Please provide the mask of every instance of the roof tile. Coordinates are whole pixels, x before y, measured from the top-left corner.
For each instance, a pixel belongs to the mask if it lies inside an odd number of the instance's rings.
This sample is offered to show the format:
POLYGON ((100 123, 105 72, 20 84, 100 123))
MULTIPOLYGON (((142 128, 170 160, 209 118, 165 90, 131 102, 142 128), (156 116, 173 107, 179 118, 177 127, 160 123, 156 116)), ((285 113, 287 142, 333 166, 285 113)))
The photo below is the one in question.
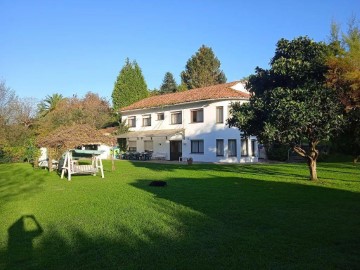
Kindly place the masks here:
POLYGON ((121 108, 120 112, 130 111, 132 110, 159 107, 178 104, 196 101, 208 100, 217 99, 247 99, 251 96, 249 94, 232 88, 231 87, 241 82, 239 81, 232 82, 223 84, 221 84, 193 89, 185 91, 155 96, 149 97, 136 102, 128 106, 121 108))

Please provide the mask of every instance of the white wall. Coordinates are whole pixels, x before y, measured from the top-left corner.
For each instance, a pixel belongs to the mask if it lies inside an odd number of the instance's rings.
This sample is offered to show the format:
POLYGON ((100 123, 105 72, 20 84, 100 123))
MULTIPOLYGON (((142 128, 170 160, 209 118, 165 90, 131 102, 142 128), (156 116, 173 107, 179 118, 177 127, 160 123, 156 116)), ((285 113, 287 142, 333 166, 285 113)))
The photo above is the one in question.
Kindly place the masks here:
POLYGON ((102 159, 109 159, 111 158, 110 151, 111 147, 106 145, 99 145, 98 147, 98 151, 104 151, 99 157, 102 159))
POLYGON ((47 148, 43 147, 41 147, 40 150, 40 154, 39 161, 42 161, 47 159, 48 157, 47 152, 47 148))
MULTIPOLYGON (((229 116, 229 110, 231 102, 239 102, 239 100, 223 100, 221 101, 205 101, 169 106, 162 108, 145 109, 122 113, 122 120, 126 122, 128 117, 136 116, 136 127, 128 129, 131 131, 146 131, 168 129, 185 129, 185 135, 176 135, 168 138, 162 137, 153 137, 154 144, 154 152, 161 152, 166 153, 168 159, 170 159, 170 140, 182 140, 182 157, 192 157, 194 161, 207 162, 226 162, 230 163, 247 162, 257 162, 257 150, 256 157, 252 157, 250 152, 248 157, 241 157, 241 148, 240 133, 237 128, 229 128, 226 124, 226 120, 229 116), (191 140, 204 140, 204 154, 199 154, 191 153, 191 140), (191 123, 191 110, 203 108, 203 122, 195 123, 191 123), (237 157, 228 157, 228 139, 235 139, 237 148, 237 157), (171 125, 171 112, 182 111, 182 124, 171 125), (216 139, 224 139, 224 156, 220 157, 216 156, 216 139), (216 123, 216 106, 223 106, 224 123, 216 123), (142 115, 151 114, 151 126, 142 127, 142 115), (157 120, 157 113, 164 113, 164 120, 157 120)), ((144 143, 142 141, 150 138, 134 138, 137 142, 137 151, 142 152, 144 143)), ((257 139, 252 136, 248 141, 248 149, 251 150, 251 139, 257 139)), ((248 101, 240 100, 241 103, 248 101)))

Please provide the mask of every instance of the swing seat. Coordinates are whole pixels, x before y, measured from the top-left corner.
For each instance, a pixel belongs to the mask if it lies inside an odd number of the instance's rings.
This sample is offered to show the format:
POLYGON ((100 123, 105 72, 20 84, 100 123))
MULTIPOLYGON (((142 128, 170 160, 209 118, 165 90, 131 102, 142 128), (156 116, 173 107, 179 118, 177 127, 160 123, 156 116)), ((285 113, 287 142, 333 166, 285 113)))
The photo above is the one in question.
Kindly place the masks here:
POLYGON ((89 174, 96 175, 96 173, 100 171, 101 173, 101 177, 104 178, 104 174, 102 162, 100 158, 99 157, 99 151, 83 150, 69 150, 65 153, 64 158, 64 160, 61 167, 62 167, 61 178, 61 180, 64 176, 66 172, 67 173, 69 182, 71 179, 71 175, 74 174, 89 174), (90 165, 80 165, 75 162, 72 157, 72 152, 79 152, 85 154, 91 155, 92 157, 92 164, 90 165))
POLYGON ((72 173, 75 174, 96 174, 98 170, 97 168, 92 165, 74 165, 73 168, 72 173))

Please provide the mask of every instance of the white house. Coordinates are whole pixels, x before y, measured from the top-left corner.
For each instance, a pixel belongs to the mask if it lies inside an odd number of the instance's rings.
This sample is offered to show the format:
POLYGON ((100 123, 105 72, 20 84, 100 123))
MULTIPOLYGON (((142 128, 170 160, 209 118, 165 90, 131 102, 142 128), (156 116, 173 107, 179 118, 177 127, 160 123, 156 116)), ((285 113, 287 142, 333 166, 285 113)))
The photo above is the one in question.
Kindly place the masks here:
POLYGON ((121 109, 122 120, 128 124, 129 132, 118 136, 118 138, 126 138, 128 150, 140 152, 153 151, 153 158, 163 158, 167 160, 178 160, 192 157, 194 161, 205 162, 222 162, 231 163, 254 162, 258 161, 258 149, 256 137, 242 138, 240 131, 236 128, 229 128, 226 124, 226 120, 229 116, 231 102, 248 102, 250 96, 241 81, 194 89, 186 91, 150 97, 139 101, 121 109))

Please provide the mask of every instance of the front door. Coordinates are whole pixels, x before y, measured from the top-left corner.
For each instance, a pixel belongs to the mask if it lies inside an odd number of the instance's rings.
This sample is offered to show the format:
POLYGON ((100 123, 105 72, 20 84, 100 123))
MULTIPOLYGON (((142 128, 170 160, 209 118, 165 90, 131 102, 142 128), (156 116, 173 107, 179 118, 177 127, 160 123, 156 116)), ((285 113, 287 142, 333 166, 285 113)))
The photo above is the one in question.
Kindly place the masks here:
POLYGON ((170 141, 170 160, 179 160, 179 156, 180 158, 182 155, 182 142, 181 140, 179 141, 170 141))

